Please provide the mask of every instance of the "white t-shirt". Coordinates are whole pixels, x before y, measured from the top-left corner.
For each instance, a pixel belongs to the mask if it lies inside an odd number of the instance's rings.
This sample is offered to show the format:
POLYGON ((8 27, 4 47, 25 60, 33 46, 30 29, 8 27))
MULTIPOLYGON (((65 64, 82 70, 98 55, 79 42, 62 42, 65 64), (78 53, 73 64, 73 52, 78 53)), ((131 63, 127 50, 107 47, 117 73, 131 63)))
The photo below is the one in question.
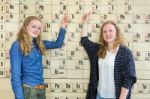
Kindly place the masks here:
POLYGON ((98 88, 97 88, 99 93, 101 97, 106 98, 116 98, 115 93, 115 89, 114 74, 114 64, 116 55, 118 51, 118 47, 116 51, 117 52, 108 52, 107 50, 105 59, 99 58, 98 62, 99 70, 99 81, 98 88))

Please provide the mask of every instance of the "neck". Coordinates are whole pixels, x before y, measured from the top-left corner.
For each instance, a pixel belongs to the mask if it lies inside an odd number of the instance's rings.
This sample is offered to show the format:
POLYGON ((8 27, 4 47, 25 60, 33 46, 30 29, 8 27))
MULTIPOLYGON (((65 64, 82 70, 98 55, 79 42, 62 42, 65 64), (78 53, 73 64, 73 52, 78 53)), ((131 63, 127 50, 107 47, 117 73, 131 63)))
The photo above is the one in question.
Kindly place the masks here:
POLYGON ((113 43, 108 43, 108 51, 114 51, 113 45, 115 44, 113 43))

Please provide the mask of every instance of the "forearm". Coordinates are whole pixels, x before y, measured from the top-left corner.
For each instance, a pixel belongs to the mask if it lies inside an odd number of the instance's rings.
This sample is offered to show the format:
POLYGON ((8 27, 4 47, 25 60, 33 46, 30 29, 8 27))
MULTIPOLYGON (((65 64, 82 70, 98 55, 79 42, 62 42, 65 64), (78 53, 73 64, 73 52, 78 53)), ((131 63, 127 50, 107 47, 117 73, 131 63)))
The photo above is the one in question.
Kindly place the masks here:
POLYGON ((81 32, 81 37, 85 37, 88 36, 87 30, 88 26, 88 24, 83 24, 81 32))
POLYGON ((129 89, 123 87, 122 86, 121 91, 119 99, 126 99, 127 95, 128 95, 129 89))

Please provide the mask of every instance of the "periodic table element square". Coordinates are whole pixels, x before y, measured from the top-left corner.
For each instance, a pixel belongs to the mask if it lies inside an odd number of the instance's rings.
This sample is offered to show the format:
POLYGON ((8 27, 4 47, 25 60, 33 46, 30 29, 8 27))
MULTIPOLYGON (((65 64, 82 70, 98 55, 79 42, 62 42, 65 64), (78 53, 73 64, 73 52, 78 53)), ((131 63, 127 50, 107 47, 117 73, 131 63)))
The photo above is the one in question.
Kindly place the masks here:
POLYGON ((48 23, 48 21, 44 21, 46 22, 42 21, 42 31, 45 32, 50 33, 51 29, 51 23, 48 23))
POLYGON ((137 52, 133 52, 134 57, 136 61, 145 61, 146 57, 146 55, 145 57, 146 52, 140 51, 135 51, 137 52))
POLYGON ((15 4, 6 4, 6 12, 9 13, 19 13, 19 6, 15 4))
POLYGON ((6 24, 4 23, 0 23, 0 31, 6 31, 6 24))
POLYGON ((20 13, 26 13, 27 14, 32 13, 36 13, 36 9, 35 5, 31 4, 30 5, 24 4, 20 4, 20 13))
POLYGON ((9 32, 5 32, 5 36, 6 38, 4 39, 8 42, 9 41, 14 41, 15 40, 17 36, 17 32, 15 31, 16 32, 11 32, 7 31, 9 32))
POLYGON ((137 5, 145 6, 146 5, 150 5, 150 1, 148 0, 136 0, 136 2, 134 2, 134 6, 137 5))
POLYGON ((92 5, 85 5, 83 11, 84 9, 84 13, 92 12, 92 5))
POLYGON ((127 14, 125 13, 129 10, 127 10, 125 5, 118 5, 116 11, 117 14, 127 14))
POLYGON ((3 4, 7 1, 5 0, 0 0, 0 3, 3 4))
POLYGON ((83 5, 84 4, 84 0, 69 0, 68 3, 68 5, 72 6, 77 5, 83 5))
POLYGON ((89 70, 85 70, 83 71, 84 75, 84 79, 85 78, 89 79, 90 77, 90 70, 88 69, 89 70))
POLYGON ((75 51, 73 50, 71 51, 69 50, 65 53, 67 53, 67 57, 70 59, 75 59, 73 60, 78 59, 83 59, 83 52, 79 51, 75 51))
POLYGON ((79 42, 68 42, 67 44, 67 48, 68 50, 81 51, 82 49, 80 47, 79 42))
POLYGON ((73 92, 83 92, 83 84, 81 83, 74 83, 73 82, 72 87, 73 92))
MULTIPOLYGON (((132 4, 134 2, 131 0, 116 0, 116 5, 118 6, 119 5, 132 4)), ((137 0, 136 1, 137 3, 137 0)))
POLYGON ((67 70, 67 78, 83 78, 83 70, 67 70))
POLYGON ((66 93, 70 92, 68 93, 72 92, 72 84, 70 83, 62 83, 62 91, 64 92, 68 92, 66 93))
POLYGON ((62 59, 66 58, 66 54, 67 52, 61 49, 59 49, 55 50, 57 49, 51 51, 51 57, 54 59, 62 59))
POLYGON ((5 21, 7 22, 18 23, 19 21, 19 14, 17 12, 16 14, 12 13, 7 13, 5 16, 5 21))
POLYGON ((89 37, 90 40, 94 42, 98 42, 99 38, 99 34, 100 36, 99 32, 97 33, 91 32, 93 33, 88 33, 89 37))
POLYGON ((0 40, 1 42, 5 42, 5 32, 1 31, 0 34, 0 40))
POLYGON ((120 14, 121 15, 117 15, 117 23, 132 23, 133 17, 132 15, 120 14))
POLYGON ((47 13, 51 14, 52 8, 51 10, 51 5, 49 4, 50 5, 46 4, 37 4, 35 8, 36 12, 39 13, 46 14, 47 13))
POLYGON ((136 14, 137 15, 133 15, 133 23, 136 24, 140 23, 143 24, 141 23, 145 24, 144 23, 148 24, 149 22, 149 16, 148 15, 144 15, 136 14))
POLYGON ((50 5, 52 4, 52 0, 36 0, 36 4, 41 4, 46 5, 49 4, 47 5, 51 4, 50 5))
MULTIPOLYGON (((52 20, 52 15, 50 13, 46 13, 42 14, 44 13, 38 13, 41 14, 42 17, 41 18, 43 22, 46 22, 50 24, 52 20)), ((38 14, 38 16, 39 16, 39 15, 38 14)))
POLYGON ((0 50, 5 50, 5 41, 1 41, 0 39, 0 50))
POLYGON ((41 35, 42 35, 42 39, 45 40, 51 40, 51 36, 50 32, 42 32, 41 35))
POLYGON ((133 51, 149 51, 150 45, 149 43, 141 42, 137 42, 139 43, 136 42, 134 43, 133 44, 133 51))
MULTIPOLYGON (((4 59, 1 59, 0 62, 0 68, 1 70, 4 69, 5 65, 4 59)), ((3 73, 3 75, 4 75, 4 74, 3 73)))
MULTIPOLYGON (((4 72, 5 71, 4 68, 2 69, 0 69, 0 77, 5 77, 4 72)), ((2 63, 0 59, 0 65, 2 63)))
POLYGON ((4 4, 0 4, 0 12, 1 14, 4 13, 2 14, 6 13, 6 6, 4 4))
POLYGON ((26 17, 27 18, 29 16, 37 16, 38 18, 38 14, 32 13, 24 13, 20 12, 19 17, 19 22, 21 27, 21 23, 22 25, 26 17))
POLYGON ((112 21, 117 22, 116 15, 112 14, 101 14, 100 20, 101 22, 102 23, 108 20, 114 20, 112 21))
POLYGON ((67 41, 70 42, 78 42, 79 43, 81 36, 82 35, 78 32, 67 32, 67 41))
POLYGON ((67 68, 65 69, 69 70, 70 69, 74 70, 75 69, 75 65, 76 65, 74 60, 67 60, 67 68))
POLYGON ((146 70, 141 70, 143 71, 138 71, 137 73, 137 77, 140 79, 144 79, 142 78, 146 79, 150 79, 149 75, 150 73, 150 72, 146 70))
POLYGON ((71 19, 71 23, 73 24, 74 23, 79 23, 77 24, 81 23, 82 15, 80 14, 72 14, 70 15, 71 19))
POLYGON ((13 42, 7 41, 9 42, 4 43, 7 44, 5 46, 5 50, 8 49, 6 50, 10 49, 13 42))
POLYGON ((100 15, 98 14, 92 14, 90 17, 90 23, 100 23, 100 15))
MULTIPOLYGON (((142 70, 148 70, 149 72, 150 68, 150 62, 148 61, 145 65, 145 61, 137 61, 139 60, 135 61, 136 65, 136 70, 139 70, 137 71, 142 70), (143 65, 144 63, 144 67, 143 69, 143 65)), ((134 53, 132 54, 136 56, 136 52, 132 52, 134 53)))
POLYGON ((133 24, 133 32, 136 33, 147 33, 147 31, 150 31, 150 27, 149 29, 150 25, 150 24, 137 24, 133 24), (142 25, 142 27, 140 26, 142 25))
POLYGON ((69 6, 68 4, 68 13, 71 14, 82 14, 83 12, 83 5, 71 5, 69 6))
POLYGON ((80 24, 69 24, 68 26, 68 30, 66 31, 71 32, 80 32, 79 25, 80 24))
POLYGON ((150 13, 150 10, 144 10, 146 9, 150 9, 150 6, 141 6, 137 5, 139 6, 134 6, 133 10, 133 14, 145 14, 150 13))
POLYGON ((30 5, 31 4, 35 4, 37 0, 29 0, 31 1, 27 0, 20 0, 20 4, 25 4, 30 5))
POLYGON ((0 14, 0 22, 3 23, 4 23, 6 19, 5 14, 0 14))
POLYGON ((132 33, 133 26, 131 26, 133 25, 129 23, 129 24, 124 23, 126 24, 122 23, 117 23, 117 24, 119 27, 121 31, 121 33, 125 34, 126 33, 132 33))
POLYGON ((51 70, 51 78, 67 78, 67 71, 64 69, 54 69, 56 70, 51 70))
POLYGON ((51 26, 52 32, 59 32, 60 27, 60 23, 52 23, 51 26))
POLYGON ((6 27, 7 31, 18 31, 19 27, 20 26, 16 23, 8 23, 10 22, 6 23, 6 27))
MULTIPOLYGON (((15 4, 19 5, 19 0, 6 0, 6 4, 7 3, 11 4, 15 4)), ((5 0, 1 0, 4 1, 5 1, 5 0)), ((22 0, 20 0, 20 1, 21 1, 22 0)), ((31 0, 31 1, 32 1, 33 0, 31 0)))
POLYGON ((4 49, 3 51, 0 51, 0 60, 4 60, 6 56, 5 53, 4 49))
POLYGON ((52 0, 52 5, 58 5, 63 4, 67 4, 67 0, 52 0))
POLYGON ((103 5, 105 6, 102 5, 100 10, 101 14, 116 14, 116 6, 114 5, 109 5, 107 6, 103 5))
POLYGON ((50 78, 50 69, 45 69, 44 67, 44 78, 47 78, 45 79, 50 78))
POLYGON ((60 92, 61 92, 62 87, 62 83, 52 83, 51 82, 50 87, 51 92, 57 92, 55 93, 60 92))
POLYGON ((52 14, 60 14, 60 5, 53 5, 51 6, 52 12, 52 14))
POLYGON ((110 1, 112 0, 107 1, 109 0, 101 0, 100 3, 103 7, 103 5, 108 5, 108 3, 116 2, 116 0, 110 1))

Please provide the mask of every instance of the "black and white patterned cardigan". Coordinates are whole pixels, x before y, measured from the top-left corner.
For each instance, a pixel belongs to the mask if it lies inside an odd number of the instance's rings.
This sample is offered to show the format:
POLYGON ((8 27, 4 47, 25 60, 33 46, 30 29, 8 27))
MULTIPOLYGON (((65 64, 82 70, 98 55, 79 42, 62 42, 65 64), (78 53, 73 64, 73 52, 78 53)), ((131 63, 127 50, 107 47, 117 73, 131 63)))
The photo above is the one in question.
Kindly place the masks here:
MULTIPOLYGON (((115 58, 114 71, 115 89, 116 95, 116 99, 119 99, 120 93, 121 91, 121 87, 125 87, 125 88, 129 89, 129 91, 128 95, 126 99, 130 99, 131 97, 131 90, 134 83, 136 83, 136 79, 135 65, 132 53, 127 47, 121 45, 120 44, 119 49, 115 58)), ((83 46, 87 53, 90 61, 90 78, 87 91, 86 98, 87 99, 96 99, 97 91, 98 81, 99 77, 98 70, 98 54, 97 54, 99 50, 100 46, 98 43, 95 43, 89 40, 88 37, 81 37, 81 42, 80 42, 82 46, 83 46)))

